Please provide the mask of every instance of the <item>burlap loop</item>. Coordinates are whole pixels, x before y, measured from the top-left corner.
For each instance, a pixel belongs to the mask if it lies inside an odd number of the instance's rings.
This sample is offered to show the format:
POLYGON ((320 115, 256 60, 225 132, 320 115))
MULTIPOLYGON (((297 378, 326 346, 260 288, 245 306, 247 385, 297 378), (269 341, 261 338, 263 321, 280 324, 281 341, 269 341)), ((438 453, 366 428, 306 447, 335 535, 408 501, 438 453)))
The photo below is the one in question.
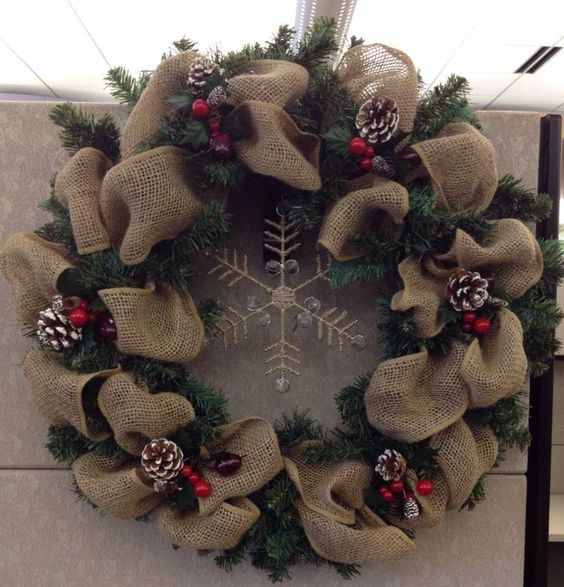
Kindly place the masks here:
POLYGON ((242 466, 236 473, 230 476, 221 476, 214 469, 203 470, 203 476, 214 487, 209 497, 199 499, 199 509, 201 514, 205 516, 217 508, 221 503, 230 499, 247 496, 262 487, 284 467, 276 435, 272 426, 262 418, 249 418, 225 425, 220 428, 217 436, 206 447, 209 453, 213 454, 223 451, 231 452, 242 456, 242 466))
POLYGON ((81 456, 73 464, 72 469, 75 480, 81 492, 94 504, 104 511, 110 513, 119 518, 135 518, 147 514, 159 505, 165 499, 162 495, 155 492, 153 488, 142 482, 137 473, 135 463, 126 463, 108 456, 100 455, 91 452, 81 456))
POLYGON ((57 294, 57 280, 61 274, 72 266, 65 257, 65 250, 62 245, 47 241, 31 233, 16 233, 9 238, 0 252, 0 270, 10 285, 13 304, 15 310, 19 318, 28 324, 36 326, 39 311, 49 306, 53 295, 57 294))
POLYGON ((146 443, 154 438, 165 437, 175 432, 177 428, 194 421, 195 417, 193 407, 185 398, 175 393, 164 392, 156 394, 151 394, 146 387, 136 383, 131 373, 119 373, 105 381, 101 387, 98 399, 98 406, 111 427, 116 443, 130 454, 140 455, 146 443))
POLYGON ((527 359, 523 346, 523 333, 519 319, 509 309, 501 308, 489 331, 481 340, 477 338, 470 344, 462 362, 461 373, 470 390, 470 408, 490 406, 501 399, 511 395, 519 390, 523 384, 526 376, 527 364, 527 359))
POLYGON ((494 158, 494 150, 489 140, 468 123, 449 123, 433 138, 413 145, 413 149, 418 153, 438 195, 437 208, 457 211, 464 210, 482 210, 488 207, 497 188, 497 174, 494 158))
POLYGON ((80 150, 75 154, 71 158, 57 175, 55 183, 55 197, 64 207, 68 208, 78 253, 82 255, 106 249, 111 245, 107 231, 101 219, 99 203, 103 177, 112 166, 112 162, 99 150, 88 147, 80 150))
POLYGON ((221 550, 234 548, 240 541, 244 535, 259 518, 260 512, 256 506, 247 498, 235 498, 228 502, 224 502, 208 515, 201 515, 197 512, 179 513, 166 504, 159 507, 156 511, 157 521, 159 529, 164 536, 175 545, 190 548, 204 550, 221 550))
POLYGON ((301 131, 282 108, 272 103, 248 100, 236 108, 233 113, 245 130, 245 137, 237 141, 234 146, 239 159, 254 172, 275 178, 297 189, 315 191, 320 189, 321 183, 318 171, 320 142, 316 135, 301 131))
POLYGON ((306 535, 315 552, 326 559, 336 562, 350 564, 359 564, 373 560, 388 560, 400 558, 409 554, 415 549, 415 543, 401 530, 394 526, 387 525, 375 514, 365 506, 356 512, 356 521, 354 525, 346 525, 332 518, 307 507, 301 498, 295 503, 306 535))
POLYGON ((417 75, 416 70, 409 56, 398 50, 382 44, 359 45, 348 50, 343 56, 336 70, 337 76, 348 92, 352 100, 359 106, 367 100, 376 96, 385 96, 395 99, 398 105, 399 119, 398 130, 405 132, 411 132, 416 111, 417 93, 417 75))
POLYGON ((100 429, 92 424, 85 410, 85 402, 95 403, 97 389, 90 390, 87 386, 96 380, 101 381, 119 372, 119 368, 92 373, 82 374, 66 369, 60 356, 54 352, 31 350, 27 354, 23 363, 23 372, 30 385, 32 399, 40 411, 54 424, 60 424, 69 423, 86 436, 92 440, 103 440, 111 435, 110 429, 100 429), (87 390, 94 397, 85 397, 87 390))
POLYGON ((461 367, 465 354, 466 346, 459 342, 453 342, 450 352, 446 354, 424 350, 417 353, 383 361, 375 370, 365 395, 365 403, 368 420, 378 431, 395 439, 411 443, 425 439, 453 423, 463 415, 468 406, 468 388, 461 375, 461 367))
POLYGON ((361 509, 364 504, 364 492, 372 477, 371 467, 363 463, 354 461, 348 461, 341 463, 308 463, 304 453, 312 443, 307 441, 291 453, 290 457, 284 459, 285 468, 297 489, 306 507, 342 524, 353 524, 355 520, 355 510, 361 509))
POLYGON ((288 106, 306 92, 309 79, 309 73, 305 68, 295 63, 281 60, 270 60, 264 59, 249 62, 249 73, 240 74, 229 80, 228 85, 229 98, 232 103, 239 104, 248 100, 253 100, 270 103, 283 107, 288 106))
POLYGON ((116 346, 124 353, 173 362, 184 363, 195 357, 199 352, 204 336, 204 328, 192 299, 187 291, 166 286, 159 286, 149 283, 144 289, 136 288, 116 288, 100 290, 98 294, 113 316, 117 330, 116 346))
POLYGON ((101 204, 102 214, 113 244, 119 248, 120 259, 127 265, 135 265, 146 259, 152 247, 160 241, 173 239, 192 224, 203 207, 203 195, 191 173, 186 151, 176 147, 159 147, 123 161, 108 172, 103 182, 101 204))
POLYGON ((128 119, 122 134, 121 145, 122 159, 130 157, 143 148, 151 147, 155 140, 161 120, 173 110, 166 100, 171 96, 178 94, 185 89, 192 61, 199 55, 195 52, 187 51, 171 57, 161 62, 154 72, 128 119))
POLYGON ((349 238, 353 233, 369 229, 380 231, 400 224, 409 210, 409 198, 407 190, 401 185, 393 181, 377 176, 367 174, 349 183, 348 192, 342 199, 338 200, 325 216, 319 235, 318 244, 324 246, 338 261, 345 261, 362 256, 365 252, 360 250, 349 242, 349 238))

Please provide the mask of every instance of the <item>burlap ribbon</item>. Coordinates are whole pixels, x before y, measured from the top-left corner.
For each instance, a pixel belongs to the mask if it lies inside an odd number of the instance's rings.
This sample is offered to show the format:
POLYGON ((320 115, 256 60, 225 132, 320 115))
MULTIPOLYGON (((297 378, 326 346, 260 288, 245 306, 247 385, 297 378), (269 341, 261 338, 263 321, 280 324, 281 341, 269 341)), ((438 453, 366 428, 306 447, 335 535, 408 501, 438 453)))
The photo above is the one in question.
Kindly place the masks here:
POLYGON ((49 242, 31 233, 16 233, 9 238, 0 252, 0 270, 10 285, 14 308, 19 318, 28 324, 35 326, 38 318, 38 312, 49 306, 53 295, 57 294, 57 281, 61 274, 72 266, 65 256, 66 252, 63 246, 58 244, 49 242))
POLYGON ((109 370, 92 373, 82 374, 66 369, 60 356, 56 353, 37 350, 32 350, 27 354, 23 363, 23 372, 30 386, 32 399, 40 411, 54 424, 60 424, 69 423, 91 440, 102 440, 111 436, 111 431, 108 427, 101 430, 93 426, 86 413, 84 403, 86 398, 91 403, 96 403, 96 396, 85 398, 85 393, 89 385, 98 380, 98 384, 119 371, 119 367, 109 370))
POLYGON ((195 357, 199 351, 204 338, 204 328, 192 299, 187 291, 166 286, 157 286, 150 283, 144 288, 115 288, 100 290, 98 294, 111 313, 116 324, 118 335, 115 345, 124 353, 173 362, 184 363, 195 357))
POLYGON ((413 551, 415 544, 405 533, 393 526, 389 526, 364 504, 364 493, 372 477, 370 466, 357 462, 311 464, 307 462, 303 455, 305 450, 310 443, 304 443, 284 459, 287 472, 301 496, 296 505, 306 535, 314 550, 326 559, 342 563, 355 564, 373 560, 385 560, 399 558, 413 551))

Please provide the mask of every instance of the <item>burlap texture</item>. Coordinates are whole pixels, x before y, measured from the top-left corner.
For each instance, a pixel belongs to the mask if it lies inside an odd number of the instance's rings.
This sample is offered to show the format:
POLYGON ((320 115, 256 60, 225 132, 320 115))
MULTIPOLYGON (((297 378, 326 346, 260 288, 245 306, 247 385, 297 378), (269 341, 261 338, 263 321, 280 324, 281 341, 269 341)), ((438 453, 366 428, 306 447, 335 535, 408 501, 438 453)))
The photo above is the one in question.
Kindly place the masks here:
POLYGON ((419 155, 438 196, 437 207, 446 210, 482 210, 488 207, 497 188, 497 173, 494 160, 494 150, 488 139, 468 123, 448 123, 435 138, 415 144, 413 148, 419 155))
POLYGON ((101 219, 99 202, 103 178, 107 172, 112 166, 112 162, 99 150, 88 147, 82 149, 75 153, 56 176, 55 185, 55 197, 64 207, 68 208, 77 249, 79 254, 86 254, 106 249, 111 245, 108 233, 101 219))
POLYGON ((251 61, 249 65, 250 72, 235 76, 229 80, 228 85, 229 99, 231 103, 239 104, 248 100, 254 100, 271 103, 283 107, 290 105, 306 92, 309 79, 309 73, 305 68, 295 63, 281 60, 264 60, 251 61))
POLYGON ((0 270, 10 285, 14 309, 20 319, 30 325, 36 326, 39 312, 50 305, 52 296, 57 294, 57 281, 62 272, 72 267, 65 257, 65 250, 63 246, 58 244, 49 242, 31 233, 16 233, 9 238, 0 252, 0 270))
POLYGON ((160 63, 154 72, 128 119, 122 134, 121 145, 122 160, 130 157, 141 149, 152 146, 156 138, 159 125, 162 119, 173 111, 167 101, 168 97, 179 94, 186 86, 192 61, 199 55, 195 52, 187 51, 171 57, 160 63))
POLYGON ((356 523, 352 525, 346 525, 307 507, 301 498, 296 504, 305 533, 312 547, 317 554, 331 561, 349 564, 359 564, 373 560, 388 560, 400 558, 409 554, 415 549, 415 543, 401 530, 395 526, 387 525, 377 516, 365 506, 356 513, 356 523))
POLYGON ((195 419, 194 411, 190 403, 183 397, 177 394, 165 392, 155 394, 151 394, 146 387, 136 383, 132 374, 128 373, 119 373, 105 381, 100 390, 98 400, 98 406, 111 427, 117 444, 131 454, 140 455, 145 445, 153 438, 166 437, 195 419))
POLYGON ((30 350, 23 361, 23 372, 30 386, 32 399, 40 411, 54 424, 60 424, 69 423, 86 436, 92 440, 103 440, 111 435, 110 430, 95 430, 90 424, 84 409, 84 391, 87 384, 95 379, 103 380, 118 372, 120 368, 92 373, 82 374, 66 369, 60 356, 54 352, 35 350, 30 350))
POLYGON ((399 119, 398 130, 405 132, 411 132, 416 111, 417 93, 417 75, 416 70, 409 56, 398 50, 382 44, 359 45, 348 50, 343 56, 336 70, 337 76, 348 92, 352 100, 359 106, 369 99, 376 96, 385 96, 395 99, 398 105, 399 119))
POLYGON ((272 103, 248 100, 236 108, 233 113, 245 130, 245 137, 235 142, 234 146, 239 160, 254 172, 275 178, 297 189, 315 191, 320 189, 321 183, 318 171, 320 142, 316 135, 301 131, 282 108, 272 103))
POLYGON ((72 468, 73 474, 78 487, 88 500, 105 512, 110 513, 119 518, 135 518, 147 514, 160 504, 164 499, 162 495, 155 492, 153 488, 142 482, 137 473, 135 463, 124 463, 108 456, 98 455, 92 452, 83 455, 74 462, 72 468))
POLYGON ((527 369, 527 359, 523 346, 523 331, 519 320, 509 309, 501 308, 488 333, 481 339, 475 338, 469 346, 461 366, 461 374, 470 391, 470 408, 489 406, 504 398, 518 391, 524 383, 527 369))
POLYGON ((239 543, 243 536, 259 518, 260 512, 256 506, 247 498, 235 498, 226 502, 221 503, 219 507, 208 515, 201 515, 197 512, 179 513, 166 504, 158 508, 156 512, 158 527, 162 534, 175 545, 189 548, 207 550, 220 550, 233 548, 239 543))
POLYGON ((262 487, 284 467, 276 435, 272 426, 262 418, 249 418, 225 425, 220 428, 217 436, 205 447, 212 454, 224 451, 235 453, 242 457, 242 466, 235 474, 228 476, 222 476, 212 469, 203 469, 203 476, 213 487, 212 493, 207 498, 199 498, 199 510, 203 516, 208 515, 223 502, 233 498, 243 497, 252 493, 262 487))
POLYGON ((348 192, 342 199, 338 200, 326 214, 321 227, 318 244, 324 246, 339 262, 363 256, 364 252, 353 246, 348 239, 353 233, 369 229, 380 231, 385 227, 386 223, 398 225, 409 211, 409 198, 407 190, 401 185, 393 181, 377 176, 367 174, 350 182, 348 188, 348 192))
POLYGON ((192 299, 187 291, 166 286, 159 286, 149 283, 144 289, 136 288, 115 288, 100 290, 98 294, 113 316, 117 330, 116 346, 124 353, 173 362, 184 363, 196 356, 200 349, 204 335, 204 328, 192 299))
POLYGON ((306 507, 340 523, 350 525, 355 523, 355 510, 361 509, 364 504, 364 491, 372 479, 372 472, 370 467, 364 463, 353 461, 348 461, 341 463, 308 463, 304 456, 304 452, 312 443, 307 441, 291 453, 290 457, 284 459, 285 469, 295 485, 306 507))
POLYGON ((114 245, 119 248, 119 257, 125 265, 135 265, 145 260, 153 246, 160 241, 173 239, 191 225, 203 207, 201 191, 191 173, 186 151, 176 147, 159 147, 123 161, 108 172, 102 186, 101 206, 103 218, 114 245))
POLYGON ((467 347, 460 342, 454 341, 449 353, 430 352, 425 349, 417 353, 383 361, 375 370, 365 395, 365 403, 368 420, 380 432, 393 438, 410 443, 420 441, 445 428, 460 418, 468 407, 468 388, 462 377, 461 368, 467 347))

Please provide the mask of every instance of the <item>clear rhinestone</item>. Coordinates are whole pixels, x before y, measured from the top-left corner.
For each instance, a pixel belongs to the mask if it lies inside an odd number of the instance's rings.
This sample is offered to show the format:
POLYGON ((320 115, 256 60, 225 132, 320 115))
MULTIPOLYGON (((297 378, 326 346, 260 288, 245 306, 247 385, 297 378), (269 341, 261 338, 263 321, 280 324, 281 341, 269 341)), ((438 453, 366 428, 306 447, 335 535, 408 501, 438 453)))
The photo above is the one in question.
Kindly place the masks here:
POLYGON ((289 380, 284 377, 285 376, 281 376, 275 380, 275 390, 279 393, 285 393, 289 390, 290 384, 289 380))

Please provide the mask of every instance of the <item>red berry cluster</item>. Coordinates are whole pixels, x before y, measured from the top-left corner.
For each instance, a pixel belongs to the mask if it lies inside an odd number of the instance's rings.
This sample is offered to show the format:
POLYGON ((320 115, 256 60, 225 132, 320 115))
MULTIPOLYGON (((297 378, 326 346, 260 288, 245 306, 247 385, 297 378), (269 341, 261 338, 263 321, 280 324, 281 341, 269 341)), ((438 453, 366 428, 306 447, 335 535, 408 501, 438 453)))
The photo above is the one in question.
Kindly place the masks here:
POLYGON ((358 164, 362 170, 367 172, 372 171, 372 159, 375 153, 373 148, 368 145, 364 138, 358 137, 354 137, 349 140, 348 147, 349 152, 359 160, 358 164))
POLYGON ((461 327, 463 331, 468 333, 473 332, 477 334, 486 334, 490 330, 491 326, 491 322, 488 318, 482 317, 477 317, 474 311, 465 311, 462 316, 462 325, 461 327))
POLYGON ((185 478, 189 482, 192 487, 193 492, 196 497, 206 497, 210 495, 212 491, 212 485, 203 479, 202 480, 201 474, 196 471, 188 464, 184 464, 180 471, 181 476, 185 478))
POLYGON ((211 109, 208 103, 205 99, 199 98, 192 102, 191 113, 194 118, 200 119, 204 119, 208 118, 208 127, 210 135, 209 147, 219 161, 226 161, 232 157, 233 151, 233 145, 230 135, 220 130, 221 122, 221 118, 215 110, 215 116, 210 116, 211 109))
POLYGON ((76 296, 64 298, 64 304, 67 309, 66 316, 73 326, 81 327, 89 323, 96 326, 99 334, 106 340, 113 341, 117 339, 117 330, 114 321, 107 312, 96 310, 90 310, 91 301, 76 296))
MULTIPOLYGON (((414 496, 414 492, 405 488, 405 483, 400 479, 396 479, 390 482, 380 485, 378 491, 382 499, 387 502, 391 502, 394 498, 394 494, 398 495, 402 494, 404 499, 413 498, 414 496)), ((417 495, 425 496, 431 494, 433 490, 433 485, 430 479, 421 479, 417 481, 416 488, 417 495)))

